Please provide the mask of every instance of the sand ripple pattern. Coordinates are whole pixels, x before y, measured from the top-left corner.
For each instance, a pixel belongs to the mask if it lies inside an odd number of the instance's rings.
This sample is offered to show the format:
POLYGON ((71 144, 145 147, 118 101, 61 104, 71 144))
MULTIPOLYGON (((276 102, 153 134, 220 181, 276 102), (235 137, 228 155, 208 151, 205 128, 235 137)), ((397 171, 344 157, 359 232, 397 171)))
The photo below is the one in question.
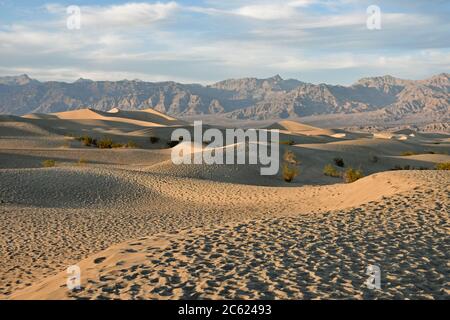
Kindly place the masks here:
POLYGON ((450 299, 449 236, 450 189, 448 183, 448 176, 435 174, 434 179, 434 188, 418 187, 411 191, 370 202, 357 208, 276 218, 251 220, 244 223, 230 224, 217 228, 206 228, 187 229, 177 234, 167 234, 130 241, 108 251, 102 252, 82 262, 93 272, 80 291, 68 293, 63 284, 55 294, 59 297, 82 299, 301 299, 450 299), (381 269, 381 290, 368 290, 365 283, 368 276, 364 273, 368 265, 378 265, 381 269))

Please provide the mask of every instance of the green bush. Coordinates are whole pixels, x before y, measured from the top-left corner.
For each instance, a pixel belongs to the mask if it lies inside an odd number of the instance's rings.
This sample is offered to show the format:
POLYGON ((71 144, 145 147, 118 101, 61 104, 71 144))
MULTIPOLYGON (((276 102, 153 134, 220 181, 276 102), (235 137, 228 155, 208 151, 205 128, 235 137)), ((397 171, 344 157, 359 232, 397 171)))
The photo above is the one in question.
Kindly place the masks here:
POLYGON ((344 181, 347 183, 351 183, 363 177, 363 173, 362 170, 358 169, 354 169, 350 167, 344 172, 343 177, 344 181))
POLYGON ((324 175, 332 177, 340 177, 341 175, 341 173, 332 165, 331 164, 327 164, 324 168, 323 171, 324 175))
POLYGON ((334 162, 336 166, 340 167, 344 167, 345 165, 343 158, 337 157, 333 159, 334 162))
POLYGON ((52 167, 54 167, 56 165, 56 161, 51 159, 47 159, 49 160, 45 160, 42 162, 42 166, 47 168, 52 167))
POLYGON ((440 163, 436 164, 435 168, 437 169, 435 170, 450 170, 450 162, 446 162, 444 163, 440 163))

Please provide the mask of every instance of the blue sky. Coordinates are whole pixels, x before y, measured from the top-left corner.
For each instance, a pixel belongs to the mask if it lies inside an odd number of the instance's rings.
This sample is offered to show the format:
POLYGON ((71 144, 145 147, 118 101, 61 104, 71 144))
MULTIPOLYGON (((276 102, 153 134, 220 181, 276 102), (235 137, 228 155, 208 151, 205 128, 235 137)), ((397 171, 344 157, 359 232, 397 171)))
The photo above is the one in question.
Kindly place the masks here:
POLYGON ((40 80, 74 81, 80 77, 101 80, 141 79, 148 81, 172 80, 182 82, 210 83, 228 78, 253 77, 263 78, 279 74, 284 78, 293 78, 314 83, 350 84, 363 77, 390 74, 401 78, 419 79, 443 72, 450 72, 450 1, 444 0, 380 0, 376 1, 356 0, 257 0, 125 1, 24 1, 0 0, 0 75, 27 74, 40 80), (81 29, 71 31, 65 26, 68 16, 66 10, 69 5, 78 5, 81 10, 81 29), (368 15, 366 11, 369 5, 377 5, 381 10, 381 30, 369 30, 366 25, 368 15))

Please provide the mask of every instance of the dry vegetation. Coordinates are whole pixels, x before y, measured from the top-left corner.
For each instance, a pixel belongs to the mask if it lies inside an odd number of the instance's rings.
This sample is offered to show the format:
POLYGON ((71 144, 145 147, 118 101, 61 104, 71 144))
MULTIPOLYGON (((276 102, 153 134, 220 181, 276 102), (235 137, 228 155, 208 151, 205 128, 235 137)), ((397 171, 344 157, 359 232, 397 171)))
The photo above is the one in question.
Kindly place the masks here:
POLYGON ((299 172, 299 169, 296 167, 292 165, 287 163, 283 163, 282 166, 282 175, 285 182, 292 182, 295 177, 298 176, 299 172))
POLYGON ((450 162, 447 162, 443 163, 439 163, 435 166, 436 170, 450 170, 450 162))
POLYGON ((341 177, 341 173, 332 165, 330 164, 328 164, 324 167, 323 171, 324 175, 332 177, 341 177))
POLYGON ((299 170, 298 166, 300 165, 300 161, 298 160, 293 152, 289 150, 286 150, 283 156, 282 171, 282 175, 285 182, 292 182, 295 177, 298 176, 300 170, 299 170))
POLYGON ((363 177, 363 173, 361 169, 354 169, 350 167, 343 173, 343 178, 346 183, 351 183, 356 181, 363 177))
POLYGON ((44 160, 42 163, 42 166, 46 168, 53 167, 56 165, 56 161, 51 159, 46 159, 48 160, 44 160))
POLYGON ((402 151, 400 155, 403 156, 408 156, 417 155, 417 153, 413 151, 404 151, 403 153, 402 151))
POLYGON ((293 140, 285 140, 278 142, 282 145, 290 145, 290 146, 295 144, 295 141, 293 140))
POLYGON ((102 139, 98 140, 94 138, 87 135, 82 135, 84 136, 77 137, 74 139, 81 142, 83 146, 90 147, 96 147, 101 149, 122 148, 139 148, 139 145, 135 142, 131 140, 129 140, 126 144, 115 142, 110 138, 108 137, 103 137, 102 139))

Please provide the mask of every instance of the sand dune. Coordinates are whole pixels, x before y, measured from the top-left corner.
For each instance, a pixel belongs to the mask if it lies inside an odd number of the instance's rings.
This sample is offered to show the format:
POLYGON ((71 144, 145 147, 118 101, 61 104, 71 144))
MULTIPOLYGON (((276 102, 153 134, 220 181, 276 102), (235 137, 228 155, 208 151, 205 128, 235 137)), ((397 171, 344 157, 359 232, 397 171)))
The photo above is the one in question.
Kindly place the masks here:
POLYGON ((181 126, 191 128, 188 124, 184 122, 150 109, 135 111, 125 111, 117 110, 113 113, 89 109, 82 109, 72 111, 50 114, 32 114, 21 117, 0 117, 0 149, 12 149, 73 148, 82 147, 80 143, 75 142, 73 137, 87 135, 99 139, 106 137, 112 138, 116 143, 126 143, 131 140, 143 148, 150 149, 158 149, 163 148, 168 140, 173 129, 181 126), (160 138, 160 142, 151 145, 149 139, 152 135, 160 138))
POLYGON ((50 120, 54 119, 73 120, 104 120, 122 122, 134 124, 142 126, 152 126, 175 125, 180 125, 185 124, 184 122, 158 112, 152 109, 147 109, 140 111, 123 111, 118 109, 113 112, 107 112, 91 109, 77 109, 79 110, 68 111, 50 114, 33 114, 24 116, 24 118, 35 119, 45 119, 50 120))
MULTIPOLYGON (((445 243, 448 237, 450 194, 448 183, 450 175, 437 172, 406 172, 396 176, 395 182, 399 182, 403 175, 421 185, 371 202, 358 208, 272 218, 228 224, 219 228, 183 230, 177 233, 138 238, 109 248, 77 263, 82 271, 82 290, 70 291, 66 288, 67 273, 63 272, 29 287, 12 295, 12 299, 163 299, 176 298, 193 299, 204 298, 227 299, 241 299, 384 298, 411 299, 430 298, 447 299, 450 291, 446 278, 447 261, 445 243), (373 291, 367 289, 363 283, 366 279, 365 270, 371 264, 379 265, 383 273, 383 290, 373 291)), ((382 177, 368 177, 371 185, 382 182, 382 177)), ((355 184, 355 188, 362 188, 368 181, 361 181, 362 186, 355 184)))
POLYGON ((378 133, 374 133, 373 136, 376 139, 391 139, 398 140, 402 141, 407 140, 412 137, 411 136, 404 134, 397 134, 389 132, 380 132, 378 133))
MULTIPOLYGON (((23 117, 0 117, 0 269, 0 298, 159 298, 424 298, 442 298, 448 295, 448 283, 442 283, 445 276, 445 233, 448 229, 449 173, 441 171, 389 171, 395 167, 434 168, 436 163, 450 161, 450 136, 421 134, 407 140, 373 139, 371 135, 310 127, 291 121, 280 121, 280 155, 290 149, 300 161, 300 175, 291 183, 286 183, 281 176, 260 176, 259 165, 174 165, 171 160, 171 150, 167 145, 173 130, 181 126, 193 132, 191 125, 151 110, 102 112, 88 109, 45 115, 34 114, 23 117), (386 291, 375 293, 360 288, 366 264, 387 262, 384 283, 389 284, 386 291), (366 177, 350 184, 343 184, 343 179, 325 176, 322 171, 325 164, 333 164, 336 157, 344 159, 345 167, 361 168, 366 177), (138 148, 104 149, 84 146, 74 136, 88 135, 98 139, 108 137, 117 142, 134 141, 138 148), (69 294, 63 286, 64 270, 71 264, 79 264, 83 270, 83 290, 69 294), (43 169, 42 161, 55 159, 56 167, 43 169), (158 137, 159 141, 150 142, 150 137, 158 137)), ((207 152, 203 144, 194 146, 192 152, 207 152)), ((190 143, 182 142, 178 148, 190 143)))
POLYGON ((267 127, 269 129, 278 129, 282 132, 292 134, 298 134, 308 136, 327 136, 332 138, 341 139, 350 139, 361 138, 369 135, 362 133, 349 132, 341 129, 324 129, 304 124, 296 121, 288 120, 284 120, 273 124, 267 127))
POLYGON ((329 129, 323 129, 304 124, 294 121, 288 120, 284 120, 279 122, 275 123, 268 127, 268 129, 278 129, 287 131, 293 133, 300 133, 306 135, 332 135, 337 133, 336 131, 329 129))
POLYGON ((30 123, 25 123, 18 121, 1 121, 0 130, 0 135, 2 138, 9 137, 16 137, 18 136, 23 137, 42 136, 46 136, 50 135, 50 132, 30 123))
POLYGON ((0 261, 2 286, 0 290, 1 294, 7 295, 61 269, 109 246, 133 238, 190 227, 211 226, 254 218, 263 218, 322 211, 353 206, 412 188, 417 183, 402 172, 381 173, 374 177, 368 177, 354 184, 296 188, 262 187, 177 177, 143 171, 92 169, 88 168, 68 169, 51 168, 25 171, 0 170, 1 181, 8 181, 8 185, 1 184, 6 196, 1 205, 1 241, 0 250, 5 258, 0 261), (74 183, 66 183, 63 178, 55 179, 58 173, 71 179, 74 183), (77 181, 82 181, 79 189, 74 190, 77 181), (61 209, 64 200, 71 205, 61 209), (27 179, 19 178, 25 173, 31 176, 27 179), (117 195, 122 186, 124 191, 117 195))

